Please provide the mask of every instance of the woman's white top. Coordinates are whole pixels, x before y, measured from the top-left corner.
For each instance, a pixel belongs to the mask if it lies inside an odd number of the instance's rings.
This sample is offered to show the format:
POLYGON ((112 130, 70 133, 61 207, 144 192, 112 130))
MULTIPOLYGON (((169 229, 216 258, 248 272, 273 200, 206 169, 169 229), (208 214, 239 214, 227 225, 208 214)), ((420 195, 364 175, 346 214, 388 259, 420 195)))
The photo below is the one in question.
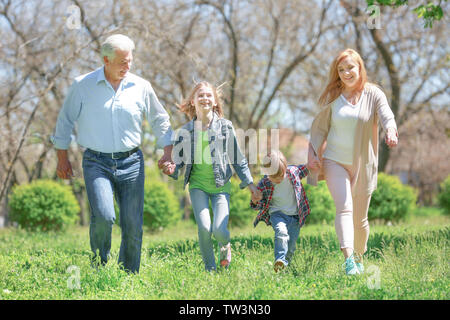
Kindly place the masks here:
POLYGON ((348 102, 342 94, 340 96, 332 105, 331 124, 327 140, 327 145, 323 157, 344 164, 352 165, 353 159, 354 136, 360 109, 364 98, 364 89, 358 101, 355 105, 348 102))

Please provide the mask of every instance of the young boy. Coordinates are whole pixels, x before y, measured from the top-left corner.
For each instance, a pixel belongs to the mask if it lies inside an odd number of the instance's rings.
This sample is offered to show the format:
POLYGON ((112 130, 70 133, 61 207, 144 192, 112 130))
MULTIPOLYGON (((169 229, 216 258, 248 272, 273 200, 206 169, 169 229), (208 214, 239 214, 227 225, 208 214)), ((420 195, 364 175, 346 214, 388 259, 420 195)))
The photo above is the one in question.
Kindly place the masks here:
POLYGON ((302 186, 301 179, 307 176, 309 172, 309 165, 299 165, 301 166, 288 165, 284 156, 280 151, 271 151, 269 155, 264 158, 263 165, 263 172, 267 174, 260 181, 257 187, 262 193, 262 199, 253 194, 250 206, 256 210, 260 210, 254 222, 255 227, 262 220, 268 225, 272 225, 275 232, 274 254, 275 258, 274 271, 277 272, 288 265, 296 248, 296 242, 298 238, 300 230, 310 212, 309 203, 304 190, 302 186))

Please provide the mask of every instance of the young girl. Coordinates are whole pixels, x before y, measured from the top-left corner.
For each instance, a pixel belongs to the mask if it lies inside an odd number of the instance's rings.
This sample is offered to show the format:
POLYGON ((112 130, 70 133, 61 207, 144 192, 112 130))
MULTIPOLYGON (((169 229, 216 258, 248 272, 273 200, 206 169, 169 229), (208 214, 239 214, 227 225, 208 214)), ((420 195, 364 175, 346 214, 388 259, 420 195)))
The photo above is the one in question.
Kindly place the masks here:
POLYGON ((335 228, 345 260, 344 264, 347 275, 361 274, 364 270, 362 256, 366 251, 369 234, 368 211, 372 192, 376 189, 377 181, 378 146, 378 119, 386 131, 385 142, 391 148, 396 146, 398 142, 397 128, 393 113, 390 108, 385 95, 378 87, 367 82, 367 78, 363 60, 357 52, 351 49, 345 49, 335 58, 330 68, 329 81, 319 100, 319 104, 322 108, 312 123, 308 158, 309 166, 313 171, 308 177, 308 183, 316 184, 317 180, 325 179, 336 206, 335 228))
POLYGON ((173 157, 174 163, 166 163, 163 167, 165 173, 176 179, 178 178, 179 170, 186 165, 184 188, 189 182, 189 190, 196 222, 198 226, 199 244, 205 269, 209 271, 216 269, 216 265, 211 234, 213 234, 219 243, 220 255, 220 265, 227 268, 231 261, 230 233, 227 228, 229 216, 229 205, 231 184, 229 180, 232 175, 231 164, 242 182, 239 187, 243 188, 248 187, 255 198, 260 198, 261 194, 254 185, 247 161, 239 148, 231 121, 223 118, 222 104, 217 91, 209 82, 200 82, 193 89, 190 95, 179 106, 180 110, 188 115, 192 119, 178 131, 174 142, 173 157), (213 222, 211 223, 209 208, 210 199, 213 213, 213 222))

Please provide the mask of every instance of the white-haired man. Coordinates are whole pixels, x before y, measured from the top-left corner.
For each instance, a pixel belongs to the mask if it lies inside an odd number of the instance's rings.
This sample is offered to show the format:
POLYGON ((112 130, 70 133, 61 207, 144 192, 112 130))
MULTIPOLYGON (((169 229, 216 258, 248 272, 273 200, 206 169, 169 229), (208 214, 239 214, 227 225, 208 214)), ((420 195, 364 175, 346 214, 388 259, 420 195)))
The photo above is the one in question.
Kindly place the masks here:
POLYGON ((164 154, 160 162, 172 161, 171 128, 168 114, 159 101, 149 82, 129 72, 133 58, 134 42, 125 35, 116 34, 107 38, 101 48, 103 66, 90 73, 77 77, 70 88, 57 120, 56 128, 52 140, 57 150, 57 176, 63 179, 69 179, 74 175, 66 152, 71 142, 71 136, 75 123, 77 127, 77 142, 86 149, 83 155, 83 173, 91 211, 90 232, 90 241, 94 262, 106 263, 110 252, 112 227, 115 220, 114 195, 120 209, 120 224, 122 231, 122 238, 118 261, 126 271, 135 273, 139 272, 142 241, 144 187, 144 160, 140 149, 143 117, 146 117, 152 126, 159 147, 164 148, 164 154))

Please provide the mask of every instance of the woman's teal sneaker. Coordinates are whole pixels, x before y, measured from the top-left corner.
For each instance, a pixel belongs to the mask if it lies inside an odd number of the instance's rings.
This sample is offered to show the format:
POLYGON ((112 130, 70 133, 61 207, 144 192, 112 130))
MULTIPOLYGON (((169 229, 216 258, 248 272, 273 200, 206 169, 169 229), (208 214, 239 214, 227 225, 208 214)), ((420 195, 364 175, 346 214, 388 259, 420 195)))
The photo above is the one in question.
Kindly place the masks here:
POLYGON ((347 258, 342 266, 343 268, 345 265, 345 269, 346 275, 356 275, 360 273, 357 267, 355 261, 353 253, 351 256, 347 258))
POLYGON ((363 274, 364 270, 363 260, 361 255, 357 253, 355 253, 354 256, 355 263, 358 270, 360 274, 363 274))
POLYGON ((355 263, 356 266, 358 270, 359 274, 363 274, 364 270, 364 266, 363 263, 355 263))

